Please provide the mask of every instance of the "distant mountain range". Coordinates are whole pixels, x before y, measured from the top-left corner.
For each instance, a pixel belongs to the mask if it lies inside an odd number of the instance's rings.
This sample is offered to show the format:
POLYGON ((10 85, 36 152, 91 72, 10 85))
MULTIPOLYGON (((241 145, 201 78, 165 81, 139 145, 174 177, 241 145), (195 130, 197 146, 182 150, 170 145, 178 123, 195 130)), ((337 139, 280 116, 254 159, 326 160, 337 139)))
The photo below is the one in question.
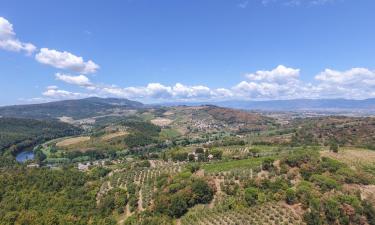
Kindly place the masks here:
POLYGON ((118 111, 130 109, 138 109, 148 107, 173 106, 180 105, 194 106, 197 105, 214 105, 223 107, 247 110, 264 111, 291 111, 330 112, 335 113, 343 112, 375 114, 375 99, 358 100, 336 99, 305 99, 283 100, 261 101, 234 101, 210 102, 170 103, 147 105, 139 102, 126 99, 112 98, 104 98, 93 97, 89 98, 74 100, 68 100, 45 103, 38 104, 20 105, 8 106, 0 107, 0 117, 14 117, 23 118, 46 119, 52 119, 64 116, 70 117, 78 119, 110 114, 118 111))
POLYGON ((31 118, 38 119, 42 119, 55 118, 65 116, 76 118, 85 118, 95 116, 112 112, 117 109, 130 109, 141 108, 145 106, 141 103, 136 101, 132 101, 127 99, 90 97, 89 98, 74 100, 68 100, 52 102, 37 104, 19 105, 0 107, 0 116, 7 117, 31 118))
POLYGON ((163 104, 168 106, 177 105, 198 105, 211 104, 219 106, 239 109, 250 110, 277 111, 312 111, 335 112, 358 112, 358 111, 371 113, 375 113, 375 98, 370 99, 360 100, 336 99, 304 99, 282 100, 258 101, 244 101, 238 100, 215 102, 214 103, 210 102, 184 103, 173 103, 163 104))

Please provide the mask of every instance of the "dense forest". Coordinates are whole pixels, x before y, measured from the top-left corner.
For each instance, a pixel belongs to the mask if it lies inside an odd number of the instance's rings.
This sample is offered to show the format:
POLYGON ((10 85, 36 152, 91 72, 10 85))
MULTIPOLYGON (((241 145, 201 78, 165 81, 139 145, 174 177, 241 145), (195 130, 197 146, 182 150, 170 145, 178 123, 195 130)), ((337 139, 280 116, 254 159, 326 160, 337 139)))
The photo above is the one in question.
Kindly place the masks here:
POLYGON ((110 216, 106 206, 97 206, 95 196, 100 184, 95 181, 96 177, 89 174, 85 174, 71 169, 56 170, 44 169, 27 169, 20 167, 14 167, 11 169, 2 169, 0 175, 0 224, 27 224, 31 225, 50 224, 116 224, 110 216))

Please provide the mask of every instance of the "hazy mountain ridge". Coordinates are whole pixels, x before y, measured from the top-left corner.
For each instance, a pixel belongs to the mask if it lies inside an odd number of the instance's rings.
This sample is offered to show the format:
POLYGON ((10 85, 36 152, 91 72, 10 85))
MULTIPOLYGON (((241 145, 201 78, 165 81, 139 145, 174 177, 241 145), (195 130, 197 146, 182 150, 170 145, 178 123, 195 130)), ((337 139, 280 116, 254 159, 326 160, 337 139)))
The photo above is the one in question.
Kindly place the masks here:
POLYGON ((8 106, 0 107, 0 116, 7 117, 32 118, 40 119, 55 118, 65 116, 76 118, 82 118, 100 115, 109 111, 119 109, 128 109, 141 108, 145 106, 141 103, 136 101, 132 101, 127 99, 105 98, 93 97, 89 98, 74 100, 68 100, 44 103, 37 104, 21 105, 8 106))
POLYGON ((375 98, 362 100, 336 99, 304 99, 282 100, 258 101, 235 100, 216 102, 186 102, 164 103, 148 105, 139 102, 126 99, 114 98, 106 98, 92 97, 90 98, 71 100, 67 100, 36 104, 6 106, 0 107, 0 116, 5 117, 33 118, 36 119, 52 119, 64 116, 72 117, 76 119, 109 114, 112 112, 131 109, 138 109, 147 107, 170 106, 184 105, 188 106, 209 105, 236 109, 268 111, 296 111, 343 112, 360 112, 368 114, 375 114, 375 98))
POLYGON ((281 100, 257 101, 236 100, 232 100, 217 102, 213 102, 209 103, 205 102, 194 102, 174 103, 170 103, 162 104, 167 106, 176 105, 194 105, 211 104, 219 106, 239 109, 252 110, 279 111, 333 111, 331 112, 340 111, 347 111, 351 112, 360 111, 371 112, 375 112, 375 98, 370 99, 361 100, 341 99, 303 99, 281 100))

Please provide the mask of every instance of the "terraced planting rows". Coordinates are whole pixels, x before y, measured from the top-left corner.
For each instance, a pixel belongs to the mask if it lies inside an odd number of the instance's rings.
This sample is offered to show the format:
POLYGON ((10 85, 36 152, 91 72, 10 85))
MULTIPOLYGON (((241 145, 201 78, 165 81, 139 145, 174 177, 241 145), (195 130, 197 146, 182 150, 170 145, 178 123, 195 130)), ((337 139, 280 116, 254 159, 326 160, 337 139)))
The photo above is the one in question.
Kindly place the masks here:
POLYGON ((259 205, 251 208, 247 208, 235 210, 230 210, 222 208, 218 208, 210 209, 204 206, 200 206, 196 207, 188 212, 185 216, 181 218, 181 225, 189 225, 193 224, 202 225, 272 225, 270 224, 277 225, 293 225, 304 224, 301 217, 294 212, 288 207, 282 204, 272 203, 267 203, 269 204, 259 205))
MULTIPOLYGON (((175 174, 181 171, 185 163, 177 163, 157 161, 153 161, 152 166, 147 168, 138 167, 127 170, 127 169, 118 171, 113 173, 112 175, 108 177, 108 181, 104 182, 99 192, 98 199, 111 189, 116 187, 126 189, 128 189, 130 184, 135 184, 137 188, 138 194, 138 210, 142 211, 151 205, 152 203, 153 196, 156 190, 156 182, 157 178, 163 174, 175 174)), ((131 207, 131 211, 134 211, 136 209, 131 207)))

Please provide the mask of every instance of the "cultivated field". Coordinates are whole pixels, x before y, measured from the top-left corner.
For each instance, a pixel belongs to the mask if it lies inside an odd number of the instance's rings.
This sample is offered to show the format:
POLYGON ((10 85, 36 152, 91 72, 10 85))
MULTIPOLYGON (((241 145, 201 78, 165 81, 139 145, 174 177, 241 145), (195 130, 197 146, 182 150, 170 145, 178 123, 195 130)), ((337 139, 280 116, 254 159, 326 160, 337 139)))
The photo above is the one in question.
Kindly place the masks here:
POLYGON ((82 136, 80 137, 76 137, 65 139, 56 143, 56 146, 59 147, 66 147, 72 145, 77 144, 90 140, 90 137, 86 136, 82 136))
POLYGON ((339 152, 337 153, 332 152, 328 151, 322 151, 321 154, 323 156, 333 158, 340 161, 345 163, 351 166, 356 166, 374 163, 375 161, 375 151, 357 148, 340 148, 339 152))
POLYGON ((159 118, 161 117, 153 119, 150 122, 154 124, 154 125, 161 126, 167 126, 171 124, 174 121, 166 118, 159 118))
POLYGON ((128 135, 128 132, 124 131, 117 131, 119 132, 111 133, 107 134, 101 137, 102 140, 106 141, 110 140, 114 138, 123 136, 128 135))

